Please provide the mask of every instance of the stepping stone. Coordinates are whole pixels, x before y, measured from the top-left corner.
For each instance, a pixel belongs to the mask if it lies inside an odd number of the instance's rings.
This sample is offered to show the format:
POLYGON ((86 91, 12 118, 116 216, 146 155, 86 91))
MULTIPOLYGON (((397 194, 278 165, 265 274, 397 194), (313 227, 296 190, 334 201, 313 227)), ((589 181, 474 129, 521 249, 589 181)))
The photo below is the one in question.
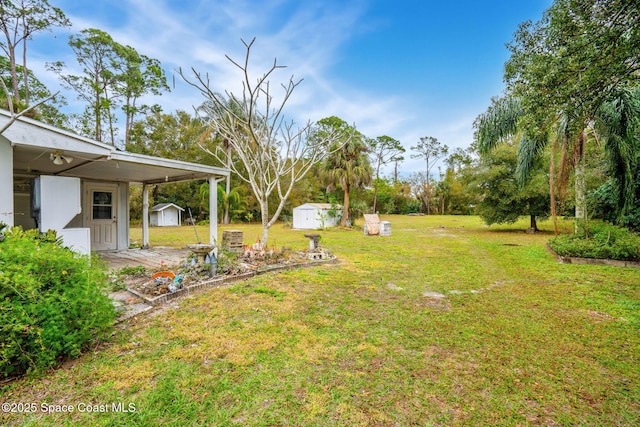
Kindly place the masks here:
POLYGON ((443 293, 433 292, 429 291, 429 292, 422 293, 424 297, 433 298, 439 299, 446 298, 446 295, 442 294, 443 293))
POLYGON ((396 285, 392 283, 389 283, 385 286, 390 289, 392 290, 399 291, 403 290, 403 288, 396 285))

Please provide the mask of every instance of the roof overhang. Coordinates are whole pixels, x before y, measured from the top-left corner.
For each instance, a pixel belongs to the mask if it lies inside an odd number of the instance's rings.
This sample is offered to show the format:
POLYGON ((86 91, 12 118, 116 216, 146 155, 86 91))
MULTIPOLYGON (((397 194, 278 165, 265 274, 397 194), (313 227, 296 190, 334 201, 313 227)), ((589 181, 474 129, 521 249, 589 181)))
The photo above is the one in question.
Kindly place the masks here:
MULTIPOLYGON (((14 172, 18 174, 72 176, 88 180, 126 182, 133 184, 154 184, 202 179, 213 177, 221 178, 230 175, 227 169, 121 151, 110 145, 95 141, 49 125, 22 116, 0 135, 12 144, 14 156, 14 172), (61 165, 54 164, 50 156, 57 152, 68 158, 73 158, 70 162, 63 161, 61 165)), ((0 109, 0 127, 10 119, 9 112, 0 109)))

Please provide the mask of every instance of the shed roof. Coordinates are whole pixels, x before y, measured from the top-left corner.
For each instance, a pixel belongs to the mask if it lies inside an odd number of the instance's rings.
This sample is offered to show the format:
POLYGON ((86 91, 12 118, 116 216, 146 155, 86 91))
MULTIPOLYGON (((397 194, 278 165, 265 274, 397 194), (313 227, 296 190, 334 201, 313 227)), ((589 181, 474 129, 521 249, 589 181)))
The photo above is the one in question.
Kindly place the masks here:
POLYGON ((170 207, 172 207, 176 208, 181 211, 184 211, 184 209, 177 205, 173 203, 162 203, 156 205, 151 208, 151 211, 161 211, 166 209, 170 207))
MULTIPOLYGON (((312 208, 323 209, 327 210, 333 208, 332 204, 328 203, 306 203, 297 207, 298 208, 312 208)), ((340 205, 336 205, 336 208, 340 209, 343 207, 340 205)))

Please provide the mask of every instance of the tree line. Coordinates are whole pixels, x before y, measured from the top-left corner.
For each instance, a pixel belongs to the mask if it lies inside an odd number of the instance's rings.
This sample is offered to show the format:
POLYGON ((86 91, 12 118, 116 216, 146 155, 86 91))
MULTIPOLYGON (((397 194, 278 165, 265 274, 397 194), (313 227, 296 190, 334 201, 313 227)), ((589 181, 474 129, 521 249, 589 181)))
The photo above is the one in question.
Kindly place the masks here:
MULTIPOLYGON (((276 61, 255 80, 247 65, 254 41, 245 42, 246 58, 227 58, 243 76, 244 92, 235 94, 210 85, 208 73, 197 70, 179 71, 182 78, 204 96, 193 115, 184 111, 165 112, 157 105, 139 104, 143 95, 159 95, 170 91, 161 63, 117 42, 106 32, 91 27, 69 37, 69 44, 83 73, 69 75, 66 64, 54 60, 46 67, 85 104, 82 113, 63 114, 64 99, 44 86, 27 66, 27 43, 35 34, 71 25, 64 13, 44 0, 14 0, 0 3, 0 26, 5 36, 0 45, 7 56, 0 60, 4 105, 16 118, 23 114, 135 152, 230 168, 233 176, 218 188, 219 221, 262 221, 264 242, 275 220, 291 218, 292 208, 307 201, 343 204, 342 226, 347 226, 363 213, 480 214, 488 224, 514 221, 523 214, 531 216, 531 231, 537 230, 536 219, 569 214, 578 218, 599 217, 637 228, 640 224, 638 121, 640 117, 639 74, 640 6, 628 0, 556 0, 540 21, 521 24, 509 46, 512 55, 505 65, 506 90, 475 120, 475 137, 468 148, 451 151, 435 137, 424 136, 409 148, 411 158, 424 160, 423 171, 404 175, 401 166, 407 153, 403 143, 387 135, 368 137, 339 117, 333 116, 298 126, 286 118, 286 103, 302 80, 291 78, 283 84, 283 102, 276 106, 270 83, 285 68, 276 61)), ((154 202, 174 202, 189 208, 198 221, 208 217, 208 186, 199 182, 159 185, 152 192, 154 202)), ((133 219, 141 215, 139 196, 134 189, 131 202, 133 219)))
POLYGON ((544 162, 547 171, 550 214, 555 218, 564 206, 568 196, 572 196, 577 228, 584 227, 589 216, 597 215, 598 209, 609 220, 637 227, 639 218, 640 104, 640 2, 628 0, 556 0, 539 22, 522 22, 509 45, 511 55, 505 66, 504 78, 507 85, 505 93, 493 100, 491 106, 476 122, 478 148, 482 155, 489 156, 500 144, 517 144, 516 178, 521 187, 531 180, 544 162), (599 174, 606 174, 606 179, 598 183, 593 183, 593 176, 599 174))

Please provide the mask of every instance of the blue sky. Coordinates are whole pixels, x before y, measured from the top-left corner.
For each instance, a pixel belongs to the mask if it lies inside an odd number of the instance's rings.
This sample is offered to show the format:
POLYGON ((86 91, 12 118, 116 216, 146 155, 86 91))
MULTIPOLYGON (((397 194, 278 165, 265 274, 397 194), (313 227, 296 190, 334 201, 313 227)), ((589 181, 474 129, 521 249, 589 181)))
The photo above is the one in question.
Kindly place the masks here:
MULTIPOLYGON (((100 28, 120 43, 132 46, 141 53, 160 60, 173 87, 171 92, 145 101, 162 105, 165 112, 190 111, 205 100, 196 90, 183 82, 175 71, 179 68, 209 73, 215 90, 239 92, 240 76, 224 55, 242 60, 245 51, 240 40, 256 38, 251 65, 256 77, 270 66, 275 58, 287 68, 273 75, 272 83, 286 82, 291 75, 304 80, 294 93, 287 109, 288 116, 299 122, 314 121, 330 116, 337 116, 352 124, 368 137, 387 135, 399 140, 408 149, 423 136, 432 136, 452 148, 467 148, 473 139, 472 122, 503 89, 503 64, 509 58, 506 47, 519 23, 529 19, 536 21, 551 4, 551 0, 473 0, 443 1, 421 0, 108 0, 50 0, 51 4, 61 8, 73 24, 72 29, 37 35, 29 47, 29 65, 49 88, 56 90, 60 87, 57 77, 43 72, 45 61, 64 60, 72 73, 77 65, 67 42, 68 36, 86 28, 100 28)), ((406 174, 422 169, 423 163, 408 156, 401 169, 406 174)), ((78 107, 73 94, 66 94, 70 111, 78 107)))

